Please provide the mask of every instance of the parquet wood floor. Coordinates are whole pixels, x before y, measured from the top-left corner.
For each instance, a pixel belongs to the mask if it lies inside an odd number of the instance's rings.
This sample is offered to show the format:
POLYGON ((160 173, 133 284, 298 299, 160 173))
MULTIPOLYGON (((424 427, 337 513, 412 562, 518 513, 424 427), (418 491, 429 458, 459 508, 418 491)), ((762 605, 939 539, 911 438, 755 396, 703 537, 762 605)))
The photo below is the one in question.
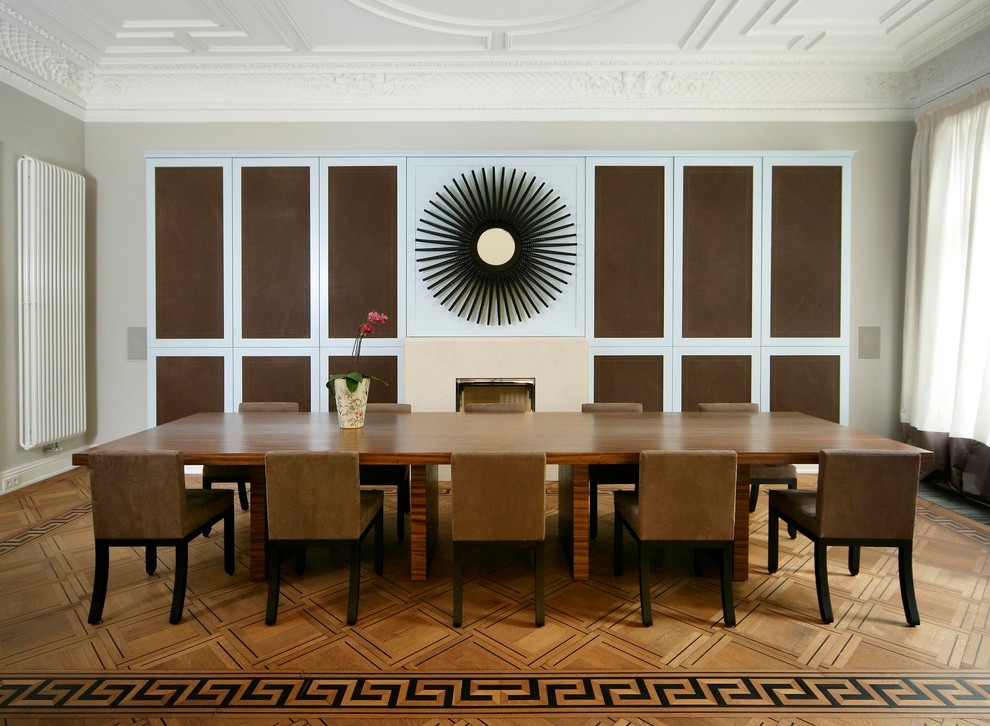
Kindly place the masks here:
MULTIPOLYGON (((593 545, 591 580, 573 582, 560 547, 547 546, 546 627, 534 628, 532 563, 525 551, 469 551, 466 562, 464 628, 452 628, 448 495, 441 494, 440 544, 427 582, 409 582, 407 549, 395 538, 393 517, 386 516, 385 573, 375 577, 367 545, 358 624, 344 625, 347 583, 345 553, 312 551, 302 577, 286 567, 278 624, 264 626, 265 585, 247 579, 248 513, 237 511, 238 568, 232 577, 223 573, 220 533, 191 546, 188 598, 182 624, 168 625, 173 553, 161 549, 158 573, 146 576, 140 549, 114 549, 103 623, 86 625, 94 566, 87 471, 77 470, 0 498, 0 718, 4 724, 292 724, 319 723, 488 724, 825 724, 990 724, 990 529, 919 499, 915 552, 915 576, 922 626, 910 629, 903 622, 894 550, 865 549, 860 576, 852 578, 845 569, 845 549, 829 555, 835 623, 826 627, 818 620, 810 544, 781 537, 781 570, 766 574, 766 494, 751 521, 751 577, 735 585, 737 628, 723 628, 715 567, 696 578, 689 556, 669 555, 653 567, 654 627, 640 625, 636 567, 617 578, 611 574, 611 496, 602 490, 600 536, 593 545)), ((548 539, 556 543, 556 500, 551 487, 548 539)), ((626 561, 636 562, 631 543, 626 561)))

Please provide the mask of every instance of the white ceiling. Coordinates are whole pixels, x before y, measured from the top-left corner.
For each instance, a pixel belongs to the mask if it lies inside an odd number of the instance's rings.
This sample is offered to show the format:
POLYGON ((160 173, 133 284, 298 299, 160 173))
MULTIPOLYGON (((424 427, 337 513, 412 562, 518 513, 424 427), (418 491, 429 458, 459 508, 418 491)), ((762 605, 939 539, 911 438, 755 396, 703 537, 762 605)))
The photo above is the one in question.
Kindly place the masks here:
POLYGON ((760 118, 909 118, 920 107, 946 94, 990 81, 990 0, 0 0, 0 79, 89 120, 238 118, 243 119, 363 118, 760 118))

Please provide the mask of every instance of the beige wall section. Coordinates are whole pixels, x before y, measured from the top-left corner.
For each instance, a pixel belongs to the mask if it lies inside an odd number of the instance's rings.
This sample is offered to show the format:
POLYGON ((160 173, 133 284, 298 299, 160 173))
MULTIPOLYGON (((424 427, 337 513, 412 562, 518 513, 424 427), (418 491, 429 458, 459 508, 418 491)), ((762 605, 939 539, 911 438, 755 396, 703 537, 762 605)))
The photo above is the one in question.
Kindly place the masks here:
POLYGON ((887 436, 898 434, 901 322, 910 153, 914 130, 913 123, 631 123, 600 122, 416 123, 179 124, 90 123, 86 127, 86 170, 97 181, 96 254, 96 439, 102 442, 146 427, 146 365, 126 360, 126 327, 145 325, 145 152, 312 152, 505 151, 732 150, 855 150, 853 181, 851 335, 861 325, 880 325, 884 345, 880 360, 858 361, 854 342, 851 350, 850 425, 887 436))
MULTIPOLYGON (((19 477, 21 485, 40 479, 68 466, 68 454, 45 454, 39 450, 25 451, 19 447, 18 390, 18 282, 17 249, 17 161, 23 154, 84 174, 84 127, 82 122, 0 82, 0 211, 0 468, 2 478, 19 477)), ((92 178, 87 176, 87 198, 90 203, 94 195, 92 178)), ((61 443, 66 451, 81 444, 81 438, 61 443)), ((94 420, 95 408, 90 409, 90 421, 94 420)))

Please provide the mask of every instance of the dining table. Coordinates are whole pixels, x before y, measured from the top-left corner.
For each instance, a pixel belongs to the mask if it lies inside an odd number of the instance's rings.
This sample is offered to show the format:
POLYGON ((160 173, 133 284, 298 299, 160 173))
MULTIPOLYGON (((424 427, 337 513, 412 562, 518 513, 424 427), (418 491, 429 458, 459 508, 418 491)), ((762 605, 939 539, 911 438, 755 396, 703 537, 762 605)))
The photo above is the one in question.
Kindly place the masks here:
POLYGON ((410 576, 413 581, 426 580, 439 529, 439 465, 449 464, 455 452, 544 452, 548 465, 558 465, 558 533, 576 581, 589 578, 589 464, 637 464, 641 450, 731 450, 737 453, 737 481, 735 495, 734 579, 746 580, 749 570, 749 467, 760 464, 817 464, 822 449, 917 451, 924 460, 932 460, 932 453, 897 441, 801 413, 784 412, 672 413, 615 413, 537 412, 493 414, 454 412, 373 413, 361 428, 340 429, 335 413, 198 413, 74 453, 73 464, 86 467, 90 452, 120 450, 179 450, 187 465, 225 464, 247 466, 250 474, 250 575, 257 581, 265 578, 266 500, 264 455, 271 450, 341 451, 358 452, 360 464, 403 464, 411 467, 409 536, 410 576))

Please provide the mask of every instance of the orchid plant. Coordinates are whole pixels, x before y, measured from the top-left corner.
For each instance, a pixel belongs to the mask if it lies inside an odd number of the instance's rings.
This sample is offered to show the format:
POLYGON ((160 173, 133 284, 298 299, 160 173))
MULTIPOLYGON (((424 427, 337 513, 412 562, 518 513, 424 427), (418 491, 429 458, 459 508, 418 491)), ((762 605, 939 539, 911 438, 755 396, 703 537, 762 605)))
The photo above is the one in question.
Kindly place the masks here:
POLYGON ((365 336, 374 334, 376 330, 374 326, 383 324, 388 321, 388 316, 373 310, 367 314, 367 319, 361 326, 352 348, 352 356, 351 371, 347 373, 331 374, 326 384, 329 389, 333 390, 333 382, 338 379, 344 379, 349 392, 356 392, 359 385, 365 378, 376 380, 388 386, 388 383, 377 377, 363 374, 357 371, 361 350, 361 345, 365 336))

